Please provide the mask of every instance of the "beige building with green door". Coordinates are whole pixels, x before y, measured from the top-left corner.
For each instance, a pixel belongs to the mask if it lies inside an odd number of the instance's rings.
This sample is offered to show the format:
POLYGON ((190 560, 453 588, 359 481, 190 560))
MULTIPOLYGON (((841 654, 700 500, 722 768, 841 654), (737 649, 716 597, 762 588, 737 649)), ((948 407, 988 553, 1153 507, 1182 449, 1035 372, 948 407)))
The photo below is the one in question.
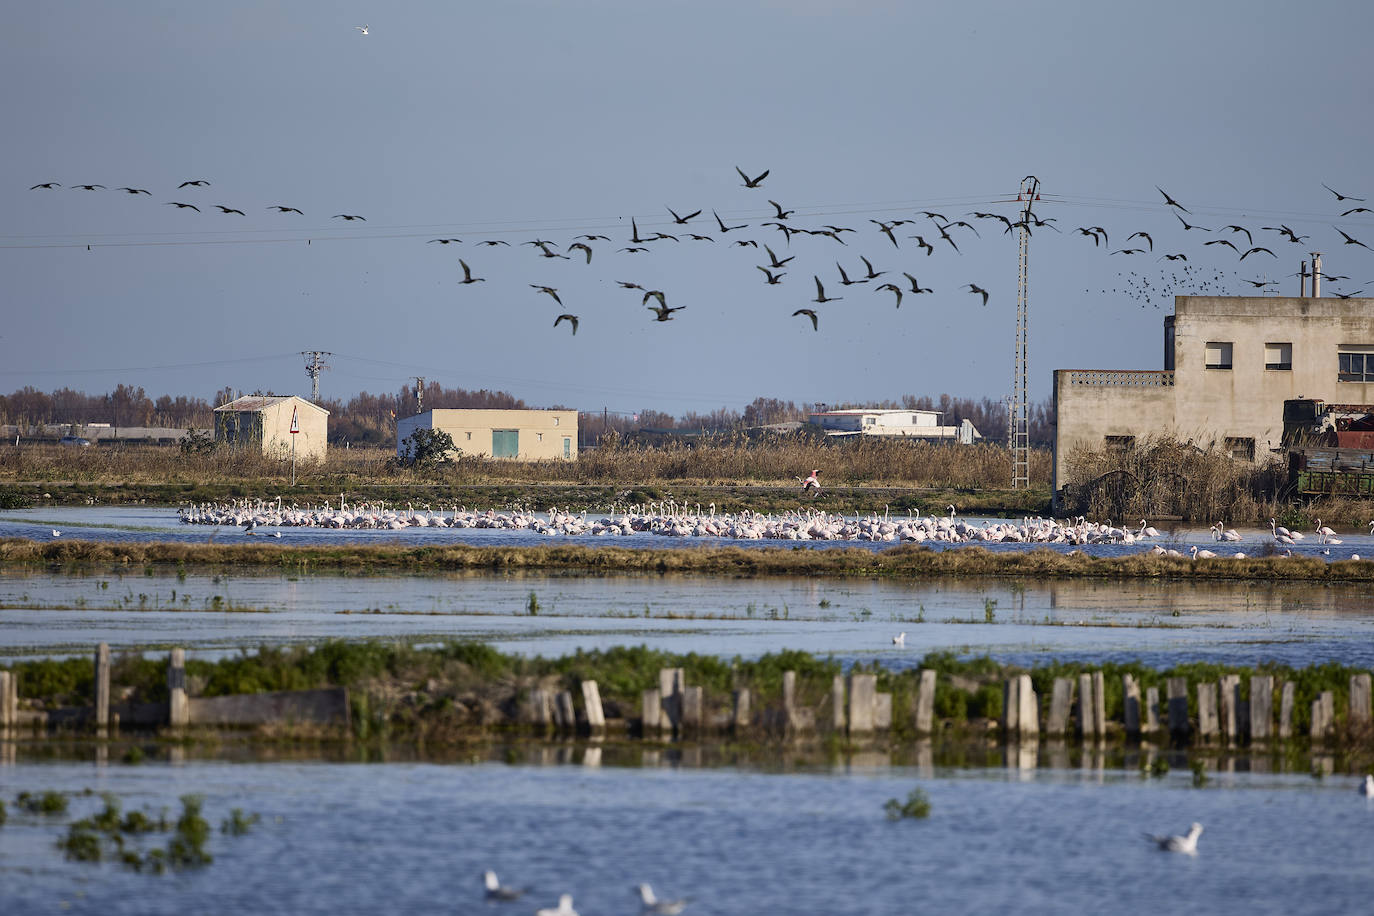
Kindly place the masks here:
POLYGON ((216 442, 259 448, 268 456, 291 459, 293 444, 297 461, 324 460, 327 448, 327 428, 329 411, 297 396, 252 395, 240 397, 214 409, 216 442), (293 416, 296 421, 297 433, 291 433, 293 416))
POLYGON ((447 432, 462 455, 525 460, 554 459, 576 460, 578 453, 578 414, 576 410, 434 409, 397 421, 397 456, 405 456, 406 441, 418 428, 447 432))

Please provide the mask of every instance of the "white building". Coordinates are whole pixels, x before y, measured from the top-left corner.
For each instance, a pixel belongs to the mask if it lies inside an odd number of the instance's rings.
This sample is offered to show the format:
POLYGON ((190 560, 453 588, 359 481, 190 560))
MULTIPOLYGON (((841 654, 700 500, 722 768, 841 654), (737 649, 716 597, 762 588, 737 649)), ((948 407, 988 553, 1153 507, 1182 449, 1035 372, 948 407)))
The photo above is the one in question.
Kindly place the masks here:
POLYGON ((295 457, 300 461, 323 460, 326 454, 328 411, 304 399, 294 396, 253 395, 241 397, 214 409, 216 441, 260 448, 265 455, 286 459, 292 456, 294 445, 295 457), (293 418, 298 431, 292 434, 293 418))
POLYGON ((558 459, 575 460, 578 455, 578 414, 576 410, 502 409, 454 409, 440 408, 397 420, 397 455, 406 456, 407 441, 417 429, 442 431, 449 434, 459 452, 464 455, 525 460, 558 459))
POLYGON ((967 418, 957 426, 940 425, 940 412, 927 410, 885 409, 844 409, 812 413, 809 419, 812 424, 819 426, 831 437, 849 437, 861 435, 900 438, 914 438, 933 441, 943 441, 968 445, 983 437, 967 418))

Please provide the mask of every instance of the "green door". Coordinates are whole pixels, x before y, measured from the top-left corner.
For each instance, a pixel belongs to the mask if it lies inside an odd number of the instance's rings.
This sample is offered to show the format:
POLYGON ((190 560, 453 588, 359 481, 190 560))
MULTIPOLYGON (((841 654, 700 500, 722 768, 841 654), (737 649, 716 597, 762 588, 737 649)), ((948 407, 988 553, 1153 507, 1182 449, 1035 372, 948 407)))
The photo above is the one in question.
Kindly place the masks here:
POLYGON ((518 456, 518 430, 511 429, 505 430, 493 429, 492 434, 492 456, 496 458, 513 458, 518 456))
POLYGON ((563 457, 566 459, 570 459, 571 455, 571 437, 563 437, 563 457))

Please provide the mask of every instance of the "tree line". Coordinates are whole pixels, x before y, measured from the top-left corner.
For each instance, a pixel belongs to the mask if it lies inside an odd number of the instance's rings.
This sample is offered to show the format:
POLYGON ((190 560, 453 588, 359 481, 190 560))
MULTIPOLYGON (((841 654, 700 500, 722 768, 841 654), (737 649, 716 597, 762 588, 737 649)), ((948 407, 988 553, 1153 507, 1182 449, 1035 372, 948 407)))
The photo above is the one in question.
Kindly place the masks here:
MULTIPOLYGON (((594 444, 610 430, 622 436, 640 429, 711 433, 805 422, 814 411, 853 408, 932 410, 940 412, 942 425, 958 425, 967 418, 989 442, 1006 441, 1009 405, 1003 400, 956 397, 946 393, 936 397, 910 395, 877 403, 798 403, 760 396, 739 411, 727 408, 702 413, 689 411, 678 417, 649 407, 637 412, 581 411, 578 425, 584 444, 594 444)), ((16 425, 26 429, 105 423, 118 427, 213 428, 213 408, 228 402, 238 395, 230 388, 221 389, 208 399, 185 395, 150 397, 143 388, 120 384, 111 392, 91 395, 65 387, 48 393, 29 386, 0 397, 0 425, 16 425)), ((434 408, 527 409, 527 402, 507 392, 482 389, 447 388, 437 382, 428 382, 421 390, 407 385, 392 393, 361 392, 348 399, 322 399, 318 404, 330 411, 330 442, 339 444, 394 446, 396 419, 434 408)), ((1040 448, 1053 443, 1054 415, 1050 400, 1029 406, 1028 423, 1031 444, 1040 448)), ((551 404, 554 409, 573 409, 551 404)))

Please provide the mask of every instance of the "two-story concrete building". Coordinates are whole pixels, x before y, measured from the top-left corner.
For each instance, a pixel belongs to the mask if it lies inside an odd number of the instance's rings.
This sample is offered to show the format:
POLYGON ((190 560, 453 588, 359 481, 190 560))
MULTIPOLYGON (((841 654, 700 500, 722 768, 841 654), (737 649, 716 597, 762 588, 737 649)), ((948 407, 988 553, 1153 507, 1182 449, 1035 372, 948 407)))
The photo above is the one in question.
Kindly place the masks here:
POLYGON ((397 420, 397 455, 405 456, 406 441, 416 429, 440 430, 449 434, 458 450, 464 455, 527 460, 548 459, 576 459, 578 454, 578 414, 576 410, 478 409, 435 409, 397 420))
POLYGON ((1207 449, 1223 449, 1238 460, 1264 460, 1281 447, 1284 400, 1300 398, 1321 399, 1331 403, 1360 404, 1374 403, 1374 299, 1178 296, 1173 314, 1165 319, 1163 371, 1065 369, 1054 373, 1054 400, 1057 424, 1054 461, 1054 490, 1057 495, 1065 482, 1066 461, 1074 448, 1129 447, 1145 437, 1169 437, 1207 449))

